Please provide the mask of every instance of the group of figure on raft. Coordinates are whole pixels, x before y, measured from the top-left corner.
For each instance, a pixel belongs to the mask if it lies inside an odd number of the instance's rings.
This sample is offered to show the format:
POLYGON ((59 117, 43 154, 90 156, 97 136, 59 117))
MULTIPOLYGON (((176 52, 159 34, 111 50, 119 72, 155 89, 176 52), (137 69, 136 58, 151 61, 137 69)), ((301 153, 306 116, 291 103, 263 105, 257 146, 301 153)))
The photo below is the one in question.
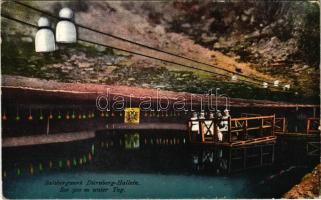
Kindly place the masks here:
POLYGON ((204 111, 200 112, 201 113, 194 112, 191 118, 191 127, 190 127, 193 134, 194 135, 198 138, 194 138, 200 141, 201 139, 201 132, 204 132, 204 137, 208 136, 213 137, 215 133, 216 132, 215 136, 219 142, 222 142, 224 138, 224 133, 228 131, 228 118, 231 117, 229 113, 229 110, 225 109, 223 113, 219 110, 216 111, 218 112, 212 113, 214 112, 209 112, 206 117, 204 111), (214 120, 216 120, 216 127, 214 127, 213 119, 214 120), (216 129, 216 131, 213 130, 216 129))

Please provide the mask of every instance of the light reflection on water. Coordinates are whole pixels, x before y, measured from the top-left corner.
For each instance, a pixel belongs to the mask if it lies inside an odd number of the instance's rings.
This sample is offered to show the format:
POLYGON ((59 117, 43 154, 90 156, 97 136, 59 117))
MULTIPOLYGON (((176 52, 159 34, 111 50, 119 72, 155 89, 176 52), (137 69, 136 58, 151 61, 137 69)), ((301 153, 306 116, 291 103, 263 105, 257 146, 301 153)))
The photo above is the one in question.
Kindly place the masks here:
MULTIPOLYGON (((188 148, 180 143, 180 145, 156 145, 130 150, 120 147, 120 142, 114 142, 112 146, 106 147, 106 139, 101 138, 97 140, 93 149, 92 141, 76 143, 65 145, 58 144, 32 148, 23 148, 3 152, 7 161, 13 158, 23 158, 21 169, 25 170, 17 177, 14 171, 5 178, 3 184, 4 196, 8 198, 128 198, 279 198, 301 179, 310 169, 289 165, 271 167, 253 170, 249 170, 239 173, 228 175, 219 175, 215 173, 206 174, 193 171, 191 167, 191 156, 188 148), (92 185, 86 186, 87 180, 98 181, 113 181, 124 180, 137 181, 139 185, 116 186, 104 185, 92 185), (82 165, 78 163, 68 168, 64 162, 63 168, 59 168, 58 161, 80 157, 80 158, 94 152, 93 159, 82 165), (61 192, 61 185, 46 185, 46 181, 83 181, 81 186, 69 186, 69 191, 61 192), (37 163, 41 162, 45 165, 43 172, 35 168, 34 176, 28 173, 29 162, 37 163), (53 159, 53 169, 48 169, 48 159, 53 159), (61 154, 64 158, 56 158, 61 154), (78 187, 82 191, 75 191, 78 187)), ((8 169, 14 168, 14 164, 3 168, 8 169)), ((142 139, 141 144, 146 143, 142 139)))

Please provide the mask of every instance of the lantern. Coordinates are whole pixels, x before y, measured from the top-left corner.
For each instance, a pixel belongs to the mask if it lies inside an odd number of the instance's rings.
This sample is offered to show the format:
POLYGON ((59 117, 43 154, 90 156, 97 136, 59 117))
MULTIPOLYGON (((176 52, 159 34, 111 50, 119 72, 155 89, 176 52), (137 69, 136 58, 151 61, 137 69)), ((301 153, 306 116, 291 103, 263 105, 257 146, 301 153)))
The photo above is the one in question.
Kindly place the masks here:
POLYGON ((59 119, 63 118, 62 117, 60 111, 59 112, 59 113, 57 117, 59 119))
POLYGON ((38 52, 52 52, 56 50, 55 37, 53 32, 50 27, 50 23, 48 19, 44 17, 41 17, 38 21, 38 25, 39 29, 36 34, 35 41, 35 51, 38 52))
POLYGON ((29 121, 33 120, 32 114, 31 113, 31 109, 29 109, 29 114, 28 119, 29 121))
POLYGON ((69 112, 67 112, 66 118, 67 120, 70 119, 69 112))
POLYGON ((73 17, 73 12, 71 9, 67 8, 60 9, 59 16, 61 20, 58 23, 56 27, 56 41, 59 43, 75 43, 77 40, 77 33, 75 25, 72 21, 73 17))
POLYGON ((50 111, 49 119, 53 119, 53 116, 51 112, 50 111))
POLYGON ((53 119, 53 116, 51 112, 50 111, 49 118, 49 119, 53 119))
POLYGON ((44 119, 42 112, 43 111, 40 111, 40 115, 39 119, 42 120, 44 119))
POLYGON ((7 119, 7 118, 5 111, 2 117, 2 120, 6 121, 7 119))
POLYGON ((73 111, 72 115, 72 119, 75 119, 76 115, 75 117, 75 112, 73 111))
POLYGON ((268 88, 268 83, 264 82, 263 83, 263 88, 268 88))
POLYGON ((232 81, 237 81, 238 77, 235 75, 234 74, 231 78, 232 81))
POLYGON ((19 117, 18 111, 16 115, 16 120, 19 121, 20 119, 20 115, 19 117))

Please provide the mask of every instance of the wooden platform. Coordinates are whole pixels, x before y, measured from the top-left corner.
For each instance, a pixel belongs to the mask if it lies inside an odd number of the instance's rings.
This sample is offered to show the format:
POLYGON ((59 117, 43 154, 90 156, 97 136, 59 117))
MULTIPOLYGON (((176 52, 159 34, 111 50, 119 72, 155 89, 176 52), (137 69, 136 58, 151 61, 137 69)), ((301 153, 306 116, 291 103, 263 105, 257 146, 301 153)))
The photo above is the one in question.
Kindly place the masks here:
POLYGON ((190 143, 190 144, 198 146, 198 145, 203 146, 207 146, 207 147, 211 146, 232 147, 236 147, 252 145, 258 144, 269 143, 275 143, 276 141, 276 136, 267 136, 269 137, 264 137, 252 139, 241 141, 235 141, 231 143, 227 142, 194 142, 190 143))
POLYGON ((294 137, 308 137, 306 138, 320 137, 320 134, 309 134, 302 132, 298 133, 298 132, 293 133, 289 132, 287 133, 277 134, 277 136, 281 136, 294 137))

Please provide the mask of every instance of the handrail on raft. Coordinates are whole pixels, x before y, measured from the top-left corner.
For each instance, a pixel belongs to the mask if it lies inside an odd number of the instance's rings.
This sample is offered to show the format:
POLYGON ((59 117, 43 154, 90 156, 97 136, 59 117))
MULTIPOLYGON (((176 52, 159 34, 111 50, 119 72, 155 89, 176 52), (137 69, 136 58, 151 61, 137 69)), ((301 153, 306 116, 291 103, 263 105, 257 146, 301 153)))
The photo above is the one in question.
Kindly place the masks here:
POLYGON ((230 143, 237 141, 245 141, 249 139, 258 138, 263 138, 269 136, 274 136, 275 134, 274 130, 275 126, 275 115, 270 115, 268 116, 247 117, 229 118, 220 120, 216 119, 194 119, 188 121, 188 135, 191 142, 197 142, 204 143, 207 137, 207 142, 211 142, 215 143, 218 142, 218 137, 217 135, 219 131, 218 125, 222 122, 227 122, 226 126, 227 125, 226 129, 221 131, 224 137, 222 141, 226 140, 230 143), (197 126, 196 129, 192 130, 192 126, 197 126))

